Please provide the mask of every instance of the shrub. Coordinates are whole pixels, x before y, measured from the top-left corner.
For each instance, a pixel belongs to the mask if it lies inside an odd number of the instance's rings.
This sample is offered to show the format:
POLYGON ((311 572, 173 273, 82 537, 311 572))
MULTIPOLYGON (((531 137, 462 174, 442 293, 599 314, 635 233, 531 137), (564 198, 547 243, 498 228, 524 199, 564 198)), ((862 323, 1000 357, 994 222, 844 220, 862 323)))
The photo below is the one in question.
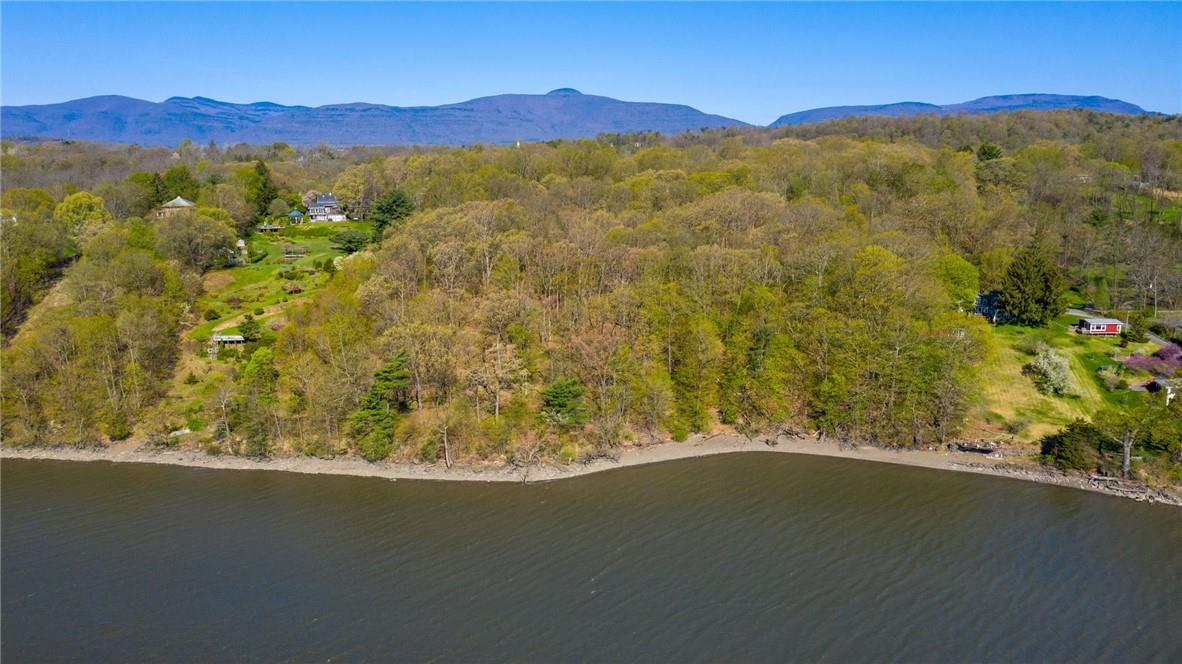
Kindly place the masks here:
POLYGON ((1032 378, 1039 390, 1044 393, 1059 396, 1075 394, 1069 363, 1065 357, 1049 348, 1039 352, 1029 364, 1025 365, 1023 371, 1032 378))
POLYGON ((333 236, 330 241, 336 249, 348 254, 354 253, 364 247, 370 241, 371 236, 360 231, 354 230, 347 230, 333 236))
POLYGON ((131 436, 132 432, 132 428, 126 417, 120 413, 111 417, 105 424, 103 428, 105 434, 112 440, 124 440, 131 436))
POLYGON ((1004 428, 1006 432, 1012 435, 1019 435, 1027 429, 1029 425, 1029 420, 1023 417, 1019 417, 1004 424, 1004 428))
POLYGON ((572 443, 568 442, 563 444, 559 452, 559 458, 565 463, 572 463, 577 457, 577 447, 572 443))
POLYGON ((189 372, 185 378, 184 383, 188 385, 192 385, 196 384, 200 381, 193 372, 189 372))
POLYGON ((239 326, 239 331, 245 340, 249 342, 257 341, 262 338, 263 332, 261 324, 250 314, 246 314, 243 321, 239 326))
POLYGON ((669 430, 671 438, 675 441, 681 442, 687 440, 689 435, 689 428, 685 421, 680 418, 675 418, 669 425, 669 430))
POLYGON ((299 451, 305 456, 321 458, 331 458, 337 456, 341 451, 334 445, 326 439, 315 436, 297 443, 299 451))
POLYGON ((1165 323, 1159 322, 1154 322, 1149 326, 1149 330, 1175 344, 1182 344, 1182 323, 1174 322, 1169 322, 1165 323))
POLYGON ((203 315, 204 320, 209 321, 214 321, 220 319, 221 315, 216 309, 210 308, 205 311, 203 315))
POLYGON ((255 308, 253 312, 254 316, 259 316, 264 315, 265 311, 263 308, 255 308))
POLYGON ((1148 340, 1147 332, 1148 330, 1148 322, 1144 315, 1134 313, 1129 316, 1129 323, 1122 328, 1121 335, 1122 343, 1142 343, 1148 340))
POLYGON ((439 440, 433 436, 422 439, 419 450, 419 454, 423 460, 433 462, 438 460, 441 445, 439 440))
POLYGON ((1182 345, 1171 343, 1159 349, 1153 355, 1132 355, 1124 359, 1123 363, 1127 368, 1162 375, 1168 375, 1182 367, 1182 345))
POLYGON ((1109 391, 1120 389, 1120 385, 1125 382, 1121 376, 1119 367, 1111 365, 1107 365, 1100 368, 1097 372, 1098 377, 1109 391))
POLYGON ((1028 335, 1018 342, 1015 346, 1016 349, 1023 353, 1031 356, 1035 356, 1043 352, 1050 351, 1051 347, 1042 339, 1036 335, 1028 335))
POLYGON ((1041 442, 1044 462, 1051 463, 1064 470, 1088 470, 1096 467, 1096 452, 1098 441, 1102 439, 1100 432, 1091 424, 1078 418, 1057 433, 1044 437, 1041 442))
POLYGON ((395 447, 392 433, 388 428, 378 427, 356 440, 357 453, 365 460, 371 462, 383 461, 389 457, 395 447))

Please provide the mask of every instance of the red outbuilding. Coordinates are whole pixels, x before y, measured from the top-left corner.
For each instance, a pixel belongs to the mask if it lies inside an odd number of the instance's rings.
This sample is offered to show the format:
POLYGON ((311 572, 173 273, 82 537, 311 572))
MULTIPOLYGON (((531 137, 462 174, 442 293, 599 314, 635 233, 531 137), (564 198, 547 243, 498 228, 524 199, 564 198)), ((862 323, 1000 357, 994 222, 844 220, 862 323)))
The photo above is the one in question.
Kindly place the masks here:
POLYGON ((1084 318, 1079 321, 1077 325, 1077 331, 1082 334, 1097 335, 1117 335, 1121 333, 1123 327, 1123 323, 1117 319, 1105 318, 1084 318))

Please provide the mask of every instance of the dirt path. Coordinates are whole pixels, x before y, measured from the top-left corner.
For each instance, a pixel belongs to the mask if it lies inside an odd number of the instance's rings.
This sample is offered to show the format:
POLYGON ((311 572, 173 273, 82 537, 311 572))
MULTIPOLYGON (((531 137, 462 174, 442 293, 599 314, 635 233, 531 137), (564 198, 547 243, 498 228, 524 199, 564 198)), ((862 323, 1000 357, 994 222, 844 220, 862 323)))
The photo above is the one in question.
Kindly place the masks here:
POLYGON ((261 315, 257 315, 250 312, 246 312, 220 322, 213 327, 213 331, 218 332, 240 325, 245 319, 246 313, 251 313, 257 318, 261 318, 274 315, 283 312, 290 302, 286 303, 269 305, 263 309, 264 313, 261 315))

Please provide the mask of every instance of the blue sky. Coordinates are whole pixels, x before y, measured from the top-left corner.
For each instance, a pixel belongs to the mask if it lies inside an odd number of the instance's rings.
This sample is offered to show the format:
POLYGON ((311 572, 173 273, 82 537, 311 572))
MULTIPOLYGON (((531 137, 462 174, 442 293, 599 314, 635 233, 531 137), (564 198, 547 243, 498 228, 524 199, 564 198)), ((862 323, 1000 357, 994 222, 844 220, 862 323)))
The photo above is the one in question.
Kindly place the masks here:
POLYGON ((628 100, 686 103, 705 111, 764 125, 784 113, 820 106, 913 101, 952 103, 990 94, 1037 92, 1104 95, 1167 113, 1182 113, 1182 4, 870 4, 336 4, 224 3, 202 4, 42 4, 3 2, 0 6, 0 101, 7 105, 47 103, 100 94, 120 94, 157 101, 173 96, 206 96, 234 102, 266 101, 310 105, 358 101, 402 105, 434 105, 505 92, 541 93, 561 86, 628 100))

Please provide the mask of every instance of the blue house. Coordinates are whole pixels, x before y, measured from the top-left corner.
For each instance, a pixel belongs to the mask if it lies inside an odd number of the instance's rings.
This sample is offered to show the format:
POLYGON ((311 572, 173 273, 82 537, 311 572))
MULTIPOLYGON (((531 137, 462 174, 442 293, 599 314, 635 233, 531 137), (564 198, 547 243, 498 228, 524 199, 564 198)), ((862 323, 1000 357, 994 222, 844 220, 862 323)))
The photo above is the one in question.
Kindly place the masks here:
POLYGON ((331 192, 327 194, 318 194, 313 202, 308 205, 309 214, 309 218, 311 222, 326 221, 345 221, 346 217, 340 205, 335 197, 331 192))

